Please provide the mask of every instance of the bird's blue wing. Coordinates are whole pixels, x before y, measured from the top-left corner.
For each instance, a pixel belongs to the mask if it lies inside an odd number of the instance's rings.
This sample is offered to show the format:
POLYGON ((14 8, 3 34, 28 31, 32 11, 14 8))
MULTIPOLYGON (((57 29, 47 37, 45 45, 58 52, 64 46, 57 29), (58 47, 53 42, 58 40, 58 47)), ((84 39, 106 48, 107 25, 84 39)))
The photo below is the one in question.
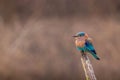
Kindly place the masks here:
POLYGON ((85 46, 88 52, 96 54, 95 48, 94 47, 90 41, 86 41, 85 46))

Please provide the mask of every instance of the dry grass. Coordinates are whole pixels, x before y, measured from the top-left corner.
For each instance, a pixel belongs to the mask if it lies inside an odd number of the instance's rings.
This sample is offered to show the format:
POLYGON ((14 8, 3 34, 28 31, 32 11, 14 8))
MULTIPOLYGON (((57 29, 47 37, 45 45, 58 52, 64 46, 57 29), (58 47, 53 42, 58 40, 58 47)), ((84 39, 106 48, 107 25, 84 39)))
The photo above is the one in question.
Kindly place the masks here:
POLYGON ((55 18, 49 18, 51 19, 34 20, 34 19, 29 21, 22 27, 19 22, 20 21, 15 20, 13 25, 12 23, 12 28, 9 28, 8 25, 4 25, 1 21, 0 32, 0 45, 1 43, 0 50, 1 54, 0 59, 0 79, 3 80, 79 80, 84 78, 84 74, 83 70, 81 66, 80 56, 79 52, 76 51, 73 38, 71 36, 77 32, 80 31, 84 31, 86 32, 93 38, 95 46, 99 56, 101 57, 101 61, 97 61, 90 56, 89 56, 92 61, 93 66, 95 70, 98 80, 118 80, 120 79, 119 74, 120 74, 119 53, 119 49, 120 45, 119 40, 119 35, 120 31, 119 22, 112 18, 107 19, 93 18, 81 20, 80 18, 72 18, 68 19, 64 18, 65 19, 55 18))

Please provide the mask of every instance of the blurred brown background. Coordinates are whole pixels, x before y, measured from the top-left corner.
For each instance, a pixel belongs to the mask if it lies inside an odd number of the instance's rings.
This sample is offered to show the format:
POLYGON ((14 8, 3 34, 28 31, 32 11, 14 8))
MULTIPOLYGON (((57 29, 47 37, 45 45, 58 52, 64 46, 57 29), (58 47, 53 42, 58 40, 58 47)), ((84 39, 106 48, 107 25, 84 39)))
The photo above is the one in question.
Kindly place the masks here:
POLYGON ((120 64, 119 60, 120 54, 120 34, 120 0, 0 0, 0 80, 85 80, 85 77, 80 58, 81 56, 79 52, 75 49, 74 40, 71 36, 80 31, 84 31, 88 33, 92 37, 94 41, 94 45, 96 49, 98 54, 101 58, 100 62, 96 60, 90 55, 89 56, 94 68, 96 76, 98 80, 120 80, 120 64))

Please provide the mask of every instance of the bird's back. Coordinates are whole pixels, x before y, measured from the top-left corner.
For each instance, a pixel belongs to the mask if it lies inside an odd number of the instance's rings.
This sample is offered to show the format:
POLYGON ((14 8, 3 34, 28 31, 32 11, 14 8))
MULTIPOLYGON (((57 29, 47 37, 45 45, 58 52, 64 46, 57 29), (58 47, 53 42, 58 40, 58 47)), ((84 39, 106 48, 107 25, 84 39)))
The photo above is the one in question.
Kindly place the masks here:
POLYGON ((86 40, 85 45, 86 48, 88 52, 96 54, 95 48, 94 47, 91 41, 90 40, 86 40))

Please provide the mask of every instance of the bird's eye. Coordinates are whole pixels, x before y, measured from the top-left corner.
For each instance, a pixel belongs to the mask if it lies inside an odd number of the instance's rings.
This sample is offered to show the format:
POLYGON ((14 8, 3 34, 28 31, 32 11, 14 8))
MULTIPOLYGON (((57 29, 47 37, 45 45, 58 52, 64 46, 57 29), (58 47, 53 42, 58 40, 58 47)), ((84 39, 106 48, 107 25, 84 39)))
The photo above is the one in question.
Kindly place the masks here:
POLYGON ((81 34, 81 36, 84 36, 84 34, 81 34))
POLYGON ((80 34, 79 36, 81 37, 83 35, 80 34))
POLYGON ((80 35, 81 38, 83 35, 80 35))

